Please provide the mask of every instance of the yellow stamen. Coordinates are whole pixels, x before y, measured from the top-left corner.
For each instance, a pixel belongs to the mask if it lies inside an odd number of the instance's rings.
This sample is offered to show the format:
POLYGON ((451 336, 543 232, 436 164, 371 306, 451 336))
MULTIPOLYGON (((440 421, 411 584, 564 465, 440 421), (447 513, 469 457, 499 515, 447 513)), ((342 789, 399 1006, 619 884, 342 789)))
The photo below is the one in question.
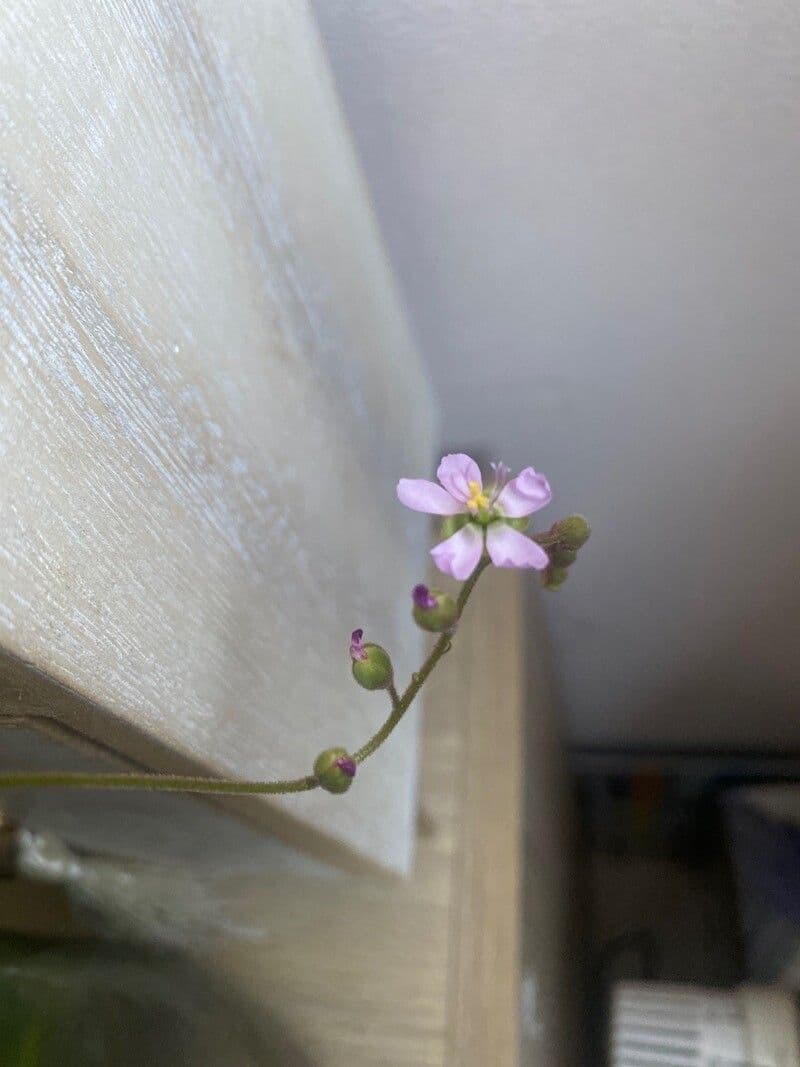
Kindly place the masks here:
POLYGON ((490 503, 489 499, 483 492, 480 484, 476 481, 470 481, 469 484, 470 495, 466 506, 472 511, 477 511, 488 508, 490 503))

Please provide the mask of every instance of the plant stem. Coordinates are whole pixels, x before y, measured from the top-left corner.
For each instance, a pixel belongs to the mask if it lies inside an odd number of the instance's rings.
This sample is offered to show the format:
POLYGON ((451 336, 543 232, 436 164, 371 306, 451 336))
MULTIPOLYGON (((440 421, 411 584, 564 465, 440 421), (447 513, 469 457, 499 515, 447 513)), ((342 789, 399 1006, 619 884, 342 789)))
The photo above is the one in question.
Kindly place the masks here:
MULTIPOLYGON (((361 763, 371 755, 385 742, 410 706, 422 686, 438 662, 449 650, 451 643, 451 633, 443 633, 436 642, 431 652, 419 670, 412 675, 412 679, 401 698, 392 684, 389 689, 393 711, 377 732, 352 756, 356 763, 361 763)), ((482 572, 489 565, 489 558, 484 556, 472 574, 461 587, 457 601, 457 622, 459 621, 470 595, 482 572)))
MULTIPOLYGON (((110 789, 241 795, 298 793, 315 789, 320 785, 314 775, 288 780, 256 781, 159 774, 60 772, 0 772, 0 789, 43 787, 59 788, 110 789)), ((452 633, 444 633, 439 637, 430 653, 401 696, 392 683, 388 688, 392 704, 392 712, 379 730, 352 756, 356 763, 361 763, 376 751, 390 735, 402 718, 433 669, 450 648, 452 633)), ((490 561, 484 555, 473 573, 462 585, 457 600, 457 621, 459 620, 477 580, 490 561)))
POLYGON ((319 783, 313 775, 290 780, 252 781, 147 773, 143 774, 119 773, 49 772, 11 772, 0 774, 0 789, 40 787, 109 789, 204 793, 208 794, 283 794, 307 791, 316 788, 319 783))

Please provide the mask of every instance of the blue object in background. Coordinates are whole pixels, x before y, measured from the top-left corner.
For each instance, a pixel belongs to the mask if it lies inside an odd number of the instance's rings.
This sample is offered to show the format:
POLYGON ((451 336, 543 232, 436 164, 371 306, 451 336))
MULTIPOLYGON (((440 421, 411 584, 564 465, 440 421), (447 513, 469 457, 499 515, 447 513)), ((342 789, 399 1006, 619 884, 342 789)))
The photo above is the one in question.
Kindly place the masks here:
POLYGON ((800 989, 800 786, 791 784, 775 784, 731 790, 721 799, 731 845, 749 976, 758 981, 778 981, 795 989, 800 989))

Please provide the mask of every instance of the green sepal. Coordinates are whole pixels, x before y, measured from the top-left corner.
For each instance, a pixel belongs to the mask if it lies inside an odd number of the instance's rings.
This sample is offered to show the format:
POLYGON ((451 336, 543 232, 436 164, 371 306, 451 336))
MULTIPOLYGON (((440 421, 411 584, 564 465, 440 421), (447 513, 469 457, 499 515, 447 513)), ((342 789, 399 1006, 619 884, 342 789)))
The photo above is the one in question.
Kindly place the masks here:
POLYGON ((458 515, 447 516, 442 520, 441 531, 441 535, 442 539, 447 539, 465 526, 470 520, 469 514, 456 514, 458 515))

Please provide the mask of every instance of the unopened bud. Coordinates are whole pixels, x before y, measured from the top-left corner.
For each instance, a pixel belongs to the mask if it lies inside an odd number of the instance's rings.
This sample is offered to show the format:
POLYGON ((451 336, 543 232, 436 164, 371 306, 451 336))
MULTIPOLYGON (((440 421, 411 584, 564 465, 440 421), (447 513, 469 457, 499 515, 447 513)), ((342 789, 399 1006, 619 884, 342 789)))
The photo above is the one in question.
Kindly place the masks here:
POLYGON ((561 568, 566 568, 573 564, 577 558, 578 553, 577 549, 568 547, 562 543, 558 543, 549 550, 549 554, 551 562, 554 566, 561 568))
POLYGON ((591 532, 588 521, 581 515, 575 514, 559 521, 553 526, 552 532, 565 547, 577 550, 583 546, 588 540, 591 532))
POLYGON ((359 685, 369 690, 376 690, 388 688, 392 684, 393 678, 393 670, 389 655, 381 646, 370 643, 363 643, 363 630, 354 630, 351 636, 350 654, 352 661, 352 670, 353 676, 359 685))
POLYGON ((543 586, 547 589, 555 589, 561 586, 567 580, 568 574, 568 569, 564 567, 557 567, 549 566, 543 573, 543 586))
POLYGON ((423 584, 418 584, 412 592, 413 606, 412 612, 415 622, 424 630, 435 633, 442 632, 452 629, 457 622, 458 610, 455 599, 448 594, 435 590, 431 590, 423 584))
POLYGON ((314 774, 322 788, 329 792, 338 794, 346 792, 349 788, 356 773, 357 764, 344 748, 336 747, 324 751, 318 756, 314 764, 314 774))

